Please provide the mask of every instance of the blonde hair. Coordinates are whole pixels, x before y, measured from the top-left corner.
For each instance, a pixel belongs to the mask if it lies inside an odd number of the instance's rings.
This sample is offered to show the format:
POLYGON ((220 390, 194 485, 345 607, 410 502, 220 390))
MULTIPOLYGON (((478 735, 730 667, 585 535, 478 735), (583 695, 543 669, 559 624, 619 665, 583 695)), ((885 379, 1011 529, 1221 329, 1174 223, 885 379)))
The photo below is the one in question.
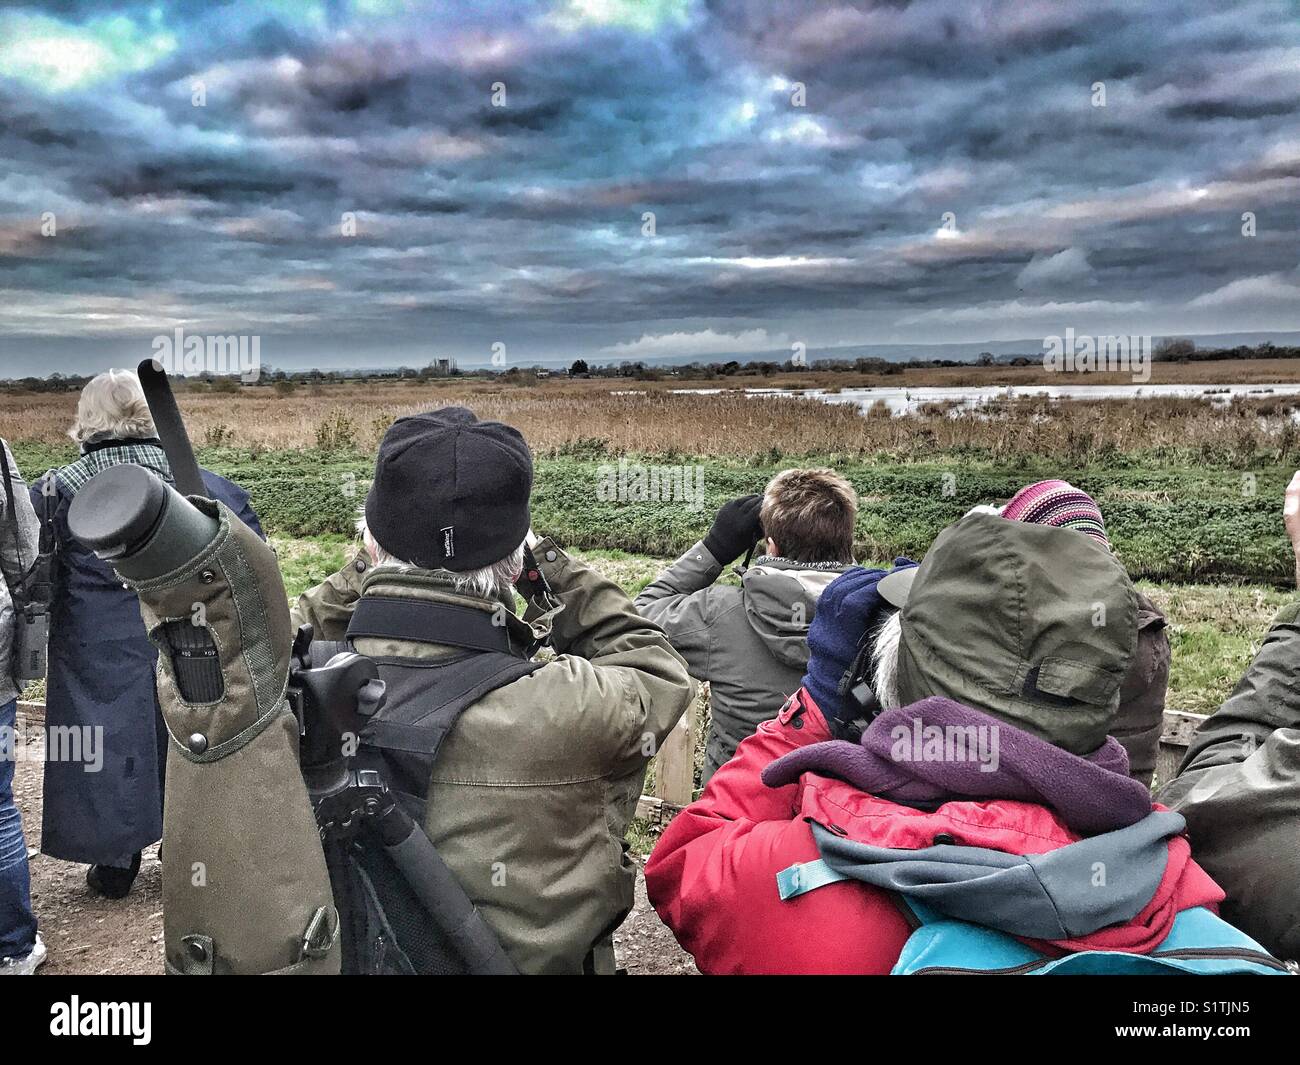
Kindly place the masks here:
POLYGON ((156 430, 136 373, 128 370, 111 369, 98 375, 85 385, 79 397, 75 419, 67 435, 81 445, 99 438, 142 438, 156 436, 156 430))

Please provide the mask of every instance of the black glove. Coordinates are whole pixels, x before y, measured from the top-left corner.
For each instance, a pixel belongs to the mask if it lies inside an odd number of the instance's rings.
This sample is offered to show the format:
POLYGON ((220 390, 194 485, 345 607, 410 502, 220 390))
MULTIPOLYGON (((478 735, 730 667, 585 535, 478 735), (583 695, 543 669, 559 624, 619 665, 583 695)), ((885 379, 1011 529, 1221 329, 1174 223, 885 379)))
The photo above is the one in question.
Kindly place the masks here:
POLYGON ((726 565, 743 555, 762 535, 760 516, 762 496, 756 494, 739 497, 726 503, 720 508, 709 531, 702 541, 705 547, 721 565, 726 565))

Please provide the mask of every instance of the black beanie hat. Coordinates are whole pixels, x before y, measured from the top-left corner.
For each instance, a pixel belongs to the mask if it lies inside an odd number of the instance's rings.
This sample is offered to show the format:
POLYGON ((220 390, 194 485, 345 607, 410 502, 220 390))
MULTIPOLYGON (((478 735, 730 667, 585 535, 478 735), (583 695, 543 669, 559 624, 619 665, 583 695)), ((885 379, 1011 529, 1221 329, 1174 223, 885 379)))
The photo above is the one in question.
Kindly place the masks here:
POLYGON ((530 525, 529 500, 532 483, 532 458, 520 432, 500 422, 479 421, 472 412, 459 406, 447 408, 400 418, 387 430, 379 449, 374 478, 365 506, 366 523, 376 542, 395 558, 429 570, 439 568, 459 572, 488 566, 509 555, 524 542, 530 525))

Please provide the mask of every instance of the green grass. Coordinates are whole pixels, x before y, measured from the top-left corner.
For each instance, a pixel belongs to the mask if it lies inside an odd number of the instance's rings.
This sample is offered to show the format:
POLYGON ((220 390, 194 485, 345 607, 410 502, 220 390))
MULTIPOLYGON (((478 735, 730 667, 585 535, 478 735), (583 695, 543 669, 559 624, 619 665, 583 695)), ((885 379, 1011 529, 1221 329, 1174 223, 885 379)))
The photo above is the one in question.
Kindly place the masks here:
POLYGON ((1142 581, 1139 586, 1160 606, 1170 620, 1171 673, 1167 708, 1203 714, 1211 713, 1226 699, 1259 647, 1274 615, 1284 603, 1294 600, 1296 591, 1253 585, 1170 584, 1161 586, 1142 581))
MULTIPOLYGON (((1002 463, 960 455, 918 462, 874 461, 830 455, 803 464, 827 463, 844 472, 861 495, 856 544, 859 557, 876 559, 922 555, 939 531, 976 504, 1005 500, 1023 485, 1048 476, 1066 477, 1098 499, 1117 553, 1134 576, 1160 581, 1251 580, 1279 583, 1289 581, 1294 563, 1280 522, 1280 501, 1292 468, 1263 460, 1249 468, 1116 452, 1106 463, 1064 468, 1027 455, 1002 463)), ((581 452, 537 459, 533 505, 534 526, 579 549, 675 557, 703 534, 718 506, 736 495, 759 491, 785 463, 676 457, 654 461, 703 465, 703 498, 695 502, 601 499, 611 468, 608 456, 581 452)), ((204 447, 199 459, 247 488, 268 532, 286 538, 349 535, 372 472, 373 456, 357 451, 268 451, 204 447)), ((73 457, 73 449, 21 442, 14 448, 21 468, 31 476, 73 457)))
MULTIPOLYGON (((909 464, 846 462, 833 464, 852 481, 861 501, 855 544, 858 557, 876 559, 922 555, 939 531, 977 504, 1007 500, 1021 485, 1049 476, 1063 476, 1095 495, 1118 554, 1135 577, 1186 581, 1212 577, 1285 581, 1293 571, 1292 556, 1280 522, 1280 500, 1291 470, 1280 466, 1258 468, 1249 483, 1237 469, 1204 467, 1142 469, 1125 465, 1064 469, 1031 463, 1012 469, 956 461, 909 464)), ((730 497, 760 490, 780 467, 711 462, 705 467, 705 504, 696 510, 680 503, 602 501, 597 495, 599 464, 560 459, 539 462, 534 499, 535 524, 574 546, 673 556, 689 547, 706 529, 715 509, 730 497)))
POLYGON ((291 601, 295 600, 302 592, 318 584, 343 566, 357 549, 356 541, 339 535, 330 535, 321 537, 297 539, 272 536, 271 543, 276 552, 286 591, 291 601))

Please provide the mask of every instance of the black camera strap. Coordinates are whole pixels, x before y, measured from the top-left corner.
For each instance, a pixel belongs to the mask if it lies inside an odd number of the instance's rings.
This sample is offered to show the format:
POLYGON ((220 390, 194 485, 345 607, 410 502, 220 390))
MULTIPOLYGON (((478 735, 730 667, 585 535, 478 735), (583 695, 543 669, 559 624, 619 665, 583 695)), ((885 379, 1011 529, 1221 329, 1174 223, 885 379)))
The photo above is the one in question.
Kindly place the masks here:
POLYGON ((351 642, 360 637, 377 637, 451 646, 482 652, 499 652, 521 658, 528 657, 526 648, 513 638, 509 628, 497 620, 498 614, 480 609, 448 603, 382 596, 363 596, 355 605, 347 631, 347 640, 351 642))
POLYGON ((421 663, 411 670, 412 663, 397 659, 382 659, 384 678, 390 689, 389 702, 364 730, 365 741, 386 750, 421 754, 429 768, 443 739, 464 709, 491 691, 538 669, 541 663, 531 661, 529 652, 491 612, 450 603, 364 595, 355 605, 346 635, 347 647, 354 647, 356 638, 394 639, 457 648, 469 652, 438 663, 421 663))
POLYGON ((863 732, 881 712, 883 708, 872 686, 872 673, 874 661, 874 640, 869 629, 861 637, 852 663, 843 673, 837 686, 838 696, 847 703, 851 713, 845 714, 833 724, 832 729, 837 738, 858 742, 863 732))
POLYGON ((57 499, 57 484, 54 470, 48 470, 41 481, 41 496, 42 502, 40 518, 39 547, 39 554, 43 556, 53 556, 57 550, 57 540, 55 533, 53 517, 57 499))

